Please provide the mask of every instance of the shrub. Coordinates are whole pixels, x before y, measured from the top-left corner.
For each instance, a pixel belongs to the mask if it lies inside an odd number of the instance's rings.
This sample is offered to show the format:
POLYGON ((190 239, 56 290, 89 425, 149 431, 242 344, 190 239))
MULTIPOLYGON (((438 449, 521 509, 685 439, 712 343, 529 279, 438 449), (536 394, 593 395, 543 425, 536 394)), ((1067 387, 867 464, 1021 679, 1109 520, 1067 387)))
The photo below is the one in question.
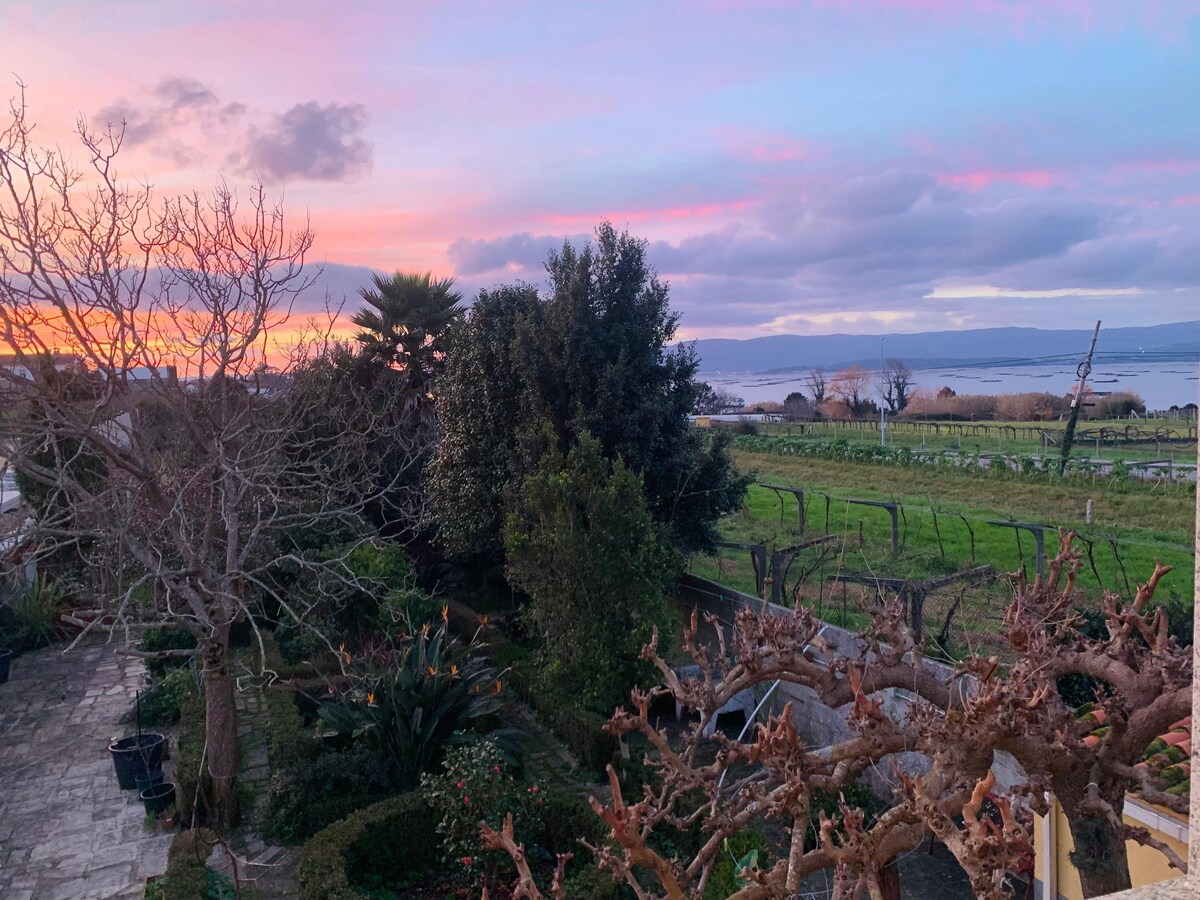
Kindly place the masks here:
POLYGON ((268 792, 266 830, 269 836, 287 843, 299 843, 340 819, 395 793, 390 770, 385 760, 375 756, 366 746, 354 746, 346 750, 321 753, 312 760, 285 771, 272 771, 268 792))
POLYGON ((202 694, 198 692, 186 696, 180 706, 177 777, 177 805, 184 824, 198 825, 204 823, 206 812, 204 800, 208 793, 210 782, 203 761, 205 738, 205 706, 202 694))
POLYGON ((265 693, 268 723, 267 747, 269 764, 273 772, 292 772, 299 766, 315 758, 319 749, 315 737, 303 727, 303 721, 295 701, 295 693, 286 687, 276 685, 268 688, 265 693))
POLYGON ((387 880, 395 880, 421 867, 439 852, 439 837, 429 825, 433 813, 418 793, 407 793, 380 802, 356 812, 318 832, 302 847, 298 885, 300 900, 361 900, 361 895, 354 890, 348 873, 352 871, 363 877, 374 876, 387 880))
POLYGON ((296 667, 307 661, 313 661, 330 655, 329 642, 312 624, 283 624, 276 628, 273 637, 282 659, 287 666, 296 667))
POLYGON ((157 681, 141 696, 139 704, 142 725, 174 725, 180 721, 181 707, 186 698, 197 691, 194 675, 189 668, 176 668, 157 681))
MULTIPOLYGON (((146 630, 143 634, 141 642, 141 651, 148 653, 170 650, 190 650, 197 647, 197 639, 188 630, 181 628, 155 628, 146 630)), ((161 678, 169 671, 187 666, 191 660, 187 657, 177 657, 151 658, 145 661, 147 671, 154 678, 161 678)))
MULTIPOLYGON (((162 900, 206 900, 210 896, 205 864, 215 837, 211 833, 198 829, 179 832, 173 840, 168 852, 168 866, 161 879, 155 883, 162 900)), ((147 897, 151 897, 151 891, 147 890, 147 897)))
POLYGON ((724 900, 738 891, 748 883, 738 875, 745 868, 765 868, 768 843, 762 834, 751 828, 734 834, 724 841, 720 854, 714 863, 704 894, 704 900, 724 900))
POLYGON ((470 883, 480 871, 492 874, 511 865, 508 856, 502 851, 485 852, 480 845, 480 822, 486 822, 499 831, 507 814, 513 816, 515 834, 519 842, 528 842, 532 828, 531 813, 543 803, 538 786, 517 781, 506 766, 499 748, 491 741, 485 740, 472 745, 448 750, 443 764, 444 774, 424 774, 421 779, 421 794, 439 818, 437 832, 441 835, 444 860, 462 881, 470 883))
POLYGON ((603 455, 599 442, 585 432, 566 456, 550 451, 538 467, 521 485, 518 502, 506 521, 503 537, 508 558, 507 575, 511 584, 529 595, 528 617, 545 639, 541 654, 543 678, 580 707, 607 710, 629 699, 629 691, 645 671, 638 655, 656 627, 665 645, 675 625, 664 598, 666 584, 680 568, 647 506, 641 477, 618 460, 610 463, 603 455))
POLYGON ((14 649, 32 649, 49 645, 59 634, 57 618, 64 608, 69 593, 65 583, 58 579, 39 578, 29 585, 6 607, 2 607, 6 613, 0 637, 0 647, 10 646, 14 649))
POLYGON ((429 594, 414 587, 406 587, 388 591, 380 601, 378 617, 379 629, 386 634, 393 634, 399 628, 406 630, 437 621, 441 604, 438 599, 429 594))
POLYGON ((380 677, 368 677, 363 686, 345 694, 336 702, 323 703, 317 711, 325 724, 340 734, 347 743, 362 741, 378 756, 391 761, 398 787, 408 790, 419 783, 420 774, 437 766, 454 733, 495 712, 500 706, 501 675, 483 657, 473 654, 474 647, 461 648, 448 634, 445 622, 435 630, 425 626, 398 646, 394 666, 380 677))
POLYGON ((634 896, 631 889, 622 882, 615 882, 608 871, 600 870, 593 864, 582 868, 564 880, 564 896, 569 900, 618 900, 622 898, 634 896))

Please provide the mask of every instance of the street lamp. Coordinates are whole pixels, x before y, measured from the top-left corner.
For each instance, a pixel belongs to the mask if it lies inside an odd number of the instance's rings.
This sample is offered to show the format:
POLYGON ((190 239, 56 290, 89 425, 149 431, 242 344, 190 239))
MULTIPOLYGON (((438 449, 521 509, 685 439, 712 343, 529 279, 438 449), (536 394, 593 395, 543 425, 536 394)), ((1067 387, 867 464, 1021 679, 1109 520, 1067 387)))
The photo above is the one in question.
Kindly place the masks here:
POLYGON ((885 400, 884 396, 886 389, 886 374, 884 364, 884 343, 886 336, 880 337, 880 383, 881 387, 880 410, 880 437, 881 447, 886 447, 885 436, 885 400))

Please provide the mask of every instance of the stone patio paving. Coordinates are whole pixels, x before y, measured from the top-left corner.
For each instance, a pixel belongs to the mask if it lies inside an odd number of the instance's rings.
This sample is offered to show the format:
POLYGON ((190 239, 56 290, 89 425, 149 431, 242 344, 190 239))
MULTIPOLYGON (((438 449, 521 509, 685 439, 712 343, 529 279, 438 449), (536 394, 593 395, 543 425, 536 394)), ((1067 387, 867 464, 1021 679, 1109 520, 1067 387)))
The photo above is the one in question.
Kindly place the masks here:
POLYGON ((107 746, 112 738, 123 736, 130 727, 121 721, 133 704, 137 689, 145 685, 142 662, 120 656, 118 648, 97 643, 79 647, 65 655, 56 647, 16 658, 9 683, 0 686, 0 897, 9 900, 94 900, 142 896, 146 877, 163 873, 171 835, 145 829, 144 810, 135 792, 119 789, 107 746))

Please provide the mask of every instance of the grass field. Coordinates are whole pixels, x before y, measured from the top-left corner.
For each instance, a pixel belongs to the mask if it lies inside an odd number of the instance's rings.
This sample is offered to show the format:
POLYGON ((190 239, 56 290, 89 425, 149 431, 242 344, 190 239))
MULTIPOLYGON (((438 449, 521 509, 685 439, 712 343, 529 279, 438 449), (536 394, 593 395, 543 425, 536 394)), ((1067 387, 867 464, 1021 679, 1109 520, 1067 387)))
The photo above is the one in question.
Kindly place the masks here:
MULTIPOLYGON (((917 450, 1020 454, 1059 453, 1056 443, 1065 427, 1064 422, 943 422, 931 423, 894 420, 887 423, 887 445, 917 450), (1042 430, 1055 439, 1048 446, 1040 436, 1042 430)), ((1196 425, 1194 421, 1162 419, 1080 421, 1075 454, 1096 459, 1138 461, 1171 459, 1182 464, 1194 464, 1196 459, 1196 425), (1143 440, 1129 440, 1138 435, 1143 440)), ((844 439, 852 443, 879 444, 879 421, 794 423, 756 423, 757 432, 762 435, 844 439)))
MULTIPOLYGON (((974 564, 989 564, 1001 572, 1012 572, 1024 560, 1032 574, 1035 556, 1032 534, 1022 533, 1019 544, 1013 529, 988 525, 988 520, 1014 520, 1077 529, 1086 540, 1079 545, 1085 556, 1080 578, 1081 600, 1095 604, 1104 588, 1127 594, 1151 573, 1156 557, 1175 567, 1160 589, 1159 599, 1189 606, 1193 591, 1194 496, 1189 489, 1138 483, 1110 486, 992 478, 974 474, 740 452, 734 455, 741 470, 756 472, 760 481, 805 487, 807 526, 802 538, 818 536, 827 530, 839 536, 830 546, 802 551, 793 564, 784 593, 791 595, 797 575, 811 569, 798 592, 802 602, 818 606, 826 618, 842 617, 846 625, 858 625, 852 592, 826 582, 827 575, 856 571, 918 579, 957 571, 972 566, 972 530, 974 534, 974 564), (897 501, 903 505, 900 552, 892 554, 890 520, 885 510, 848 504, 849 498, 897 501), (1094 499, 1094 524, 1083 523, 1088 498, 1094 499)), ((800 542, 795 498, 752 485, 742 510, 725 518, 720 527, 726 541, 766 544, 768 551, 800 542)), ((981 633, 995 630, 1007 604, 1008 586, 995 584, 967 591, 955 615, 955 629, 981 633)), ((751 593, 755 591, 754 571, 747 551, 725 549, 718 556, 693 558, 690 571, 751 593)), ((927 601, 927 619, 941 620, 960 592, 954 587, 927 601)), ((1047 532, 1047 555, 1057 549, 1057 536, 1047 532)))

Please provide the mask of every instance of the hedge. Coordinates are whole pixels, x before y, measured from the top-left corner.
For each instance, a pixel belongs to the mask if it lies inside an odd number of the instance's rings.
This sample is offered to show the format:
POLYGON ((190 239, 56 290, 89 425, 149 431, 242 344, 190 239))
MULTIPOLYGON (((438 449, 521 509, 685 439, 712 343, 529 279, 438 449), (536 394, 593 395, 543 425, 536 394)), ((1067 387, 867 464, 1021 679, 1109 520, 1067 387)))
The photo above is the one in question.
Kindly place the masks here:
POLYGON ((202 693, 195 693, 187 696, 181 704, 178 743, 177 788, 177 806, 184 825, 193 824, 193 811, 197 813, 198 822, 203 823, 205 814, 204 799, 208 794, 209 781, 204 760, 205 738, 205 705, 202 693))
POLYGON ((305 728, 292 690, 282 685, 271 685, 264 692, 268 722, 267 746, 269 763, 272 774, 287 774, 297 767, 311 760, 317 751, 315 738, 305 728))
POLYGON ((376 875, 386 880, 395 880, 418 868, 427 861, 437 859, 438 845, 433 812, 418 793, 413 792, 393 797, 356 812, 318 832, 302 847, 299 876, 299 900, 361 900, 361 895, 353 889, 349 876, 350 872, 376 875))
POLYGON ((160 880, 163 900, 205 900, 208 896, 208 884, 205 863, 216 837, 212 833, 199 829, 180 831, 175 837, 168 852, 168 863, 166 871, 160 880))

